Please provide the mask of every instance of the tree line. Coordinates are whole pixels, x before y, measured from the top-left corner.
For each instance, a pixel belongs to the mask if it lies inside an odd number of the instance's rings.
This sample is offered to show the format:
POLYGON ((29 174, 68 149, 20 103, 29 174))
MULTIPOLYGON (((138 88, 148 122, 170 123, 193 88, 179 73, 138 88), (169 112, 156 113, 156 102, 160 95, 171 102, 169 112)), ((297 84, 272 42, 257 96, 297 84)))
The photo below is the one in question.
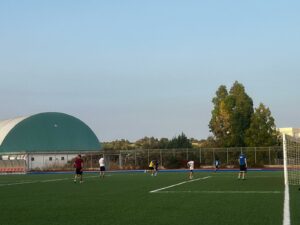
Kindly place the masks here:
POLYGON ((160 138, 160 139, 152 137, 145 137, 133 143, 132 143, 125 139, 117 140, 110 142, 102 143, 104 144, 103 148, 106 150, 122 150, 143 149, 165 149, 186 148, 192 148, 192 139, 187 138, 187 136, 183 133, 179 134, 181 135, 176 136, 170 140, 167 138, 160 138))
POLYGON ((194 138, 189 138, 182 132, 181 134, 170 139, 166 138, 145 137, 132 143, 124 139, 103 143, 103 148, 108 150, 111 149, 125 150, 136 149, 163 149, 186 148, 213 147, 257 147, 274 146, 279 145, 279 134, 277 131, 274 118, 272 117, 270 109, 262 103, 259 104, 257 108, 254 108, 252 98, 247 94, 243 85, 237 81, 235 81, 229 91, 225 85, 220 85, 215 94, 217 95, 212 99, 213 107, 211 114, 211 118, 208 125, 212 135, 206 139, 198 140, 194 138))

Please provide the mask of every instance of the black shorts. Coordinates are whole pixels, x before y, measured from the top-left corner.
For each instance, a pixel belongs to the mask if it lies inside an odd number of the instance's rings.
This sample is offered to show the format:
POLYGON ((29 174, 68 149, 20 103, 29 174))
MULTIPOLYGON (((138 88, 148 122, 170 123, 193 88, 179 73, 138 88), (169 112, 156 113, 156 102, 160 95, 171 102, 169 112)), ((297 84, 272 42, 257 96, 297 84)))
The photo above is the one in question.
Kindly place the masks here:
POLYGON ((105 166, 101 166, 100 169, 100 171, 105 171, 105 166))
POLYGON ((149 170, 154 170, 154 168, 153 167, 149 167, 149 170))
POLYGON ((76 174, 81 175, 82 175, 82 168, 76 168, 76 174))
POLYGON ((245 172, 247 170, 246 165, 240 165, 240 171, 245 172))

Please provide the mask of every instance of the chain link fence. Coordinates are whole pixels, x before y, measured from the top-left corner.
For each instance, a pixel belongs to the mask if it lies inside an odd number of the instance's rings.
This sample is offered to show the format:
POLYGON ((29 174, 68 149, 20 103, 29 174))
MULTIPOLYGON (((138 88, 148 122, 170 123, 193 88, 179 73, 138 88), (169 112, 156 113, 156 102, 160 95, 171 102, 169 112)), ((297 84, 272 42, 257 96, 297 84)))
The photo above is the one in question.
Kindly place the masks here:
POLYGON ((106 161, 107 167, 112 170, 125 169, 147 169, 150 161, 154 160, 158 161, 161 169, 178 169, 186 167, 186 163, 190 160, 195 160, 195 168, 208 168, 214 166, 215 159, 218 159, 221 163, 221 168, 233 168, 238 167, 238 159, 240 154, 242 153, 246 154, 248 166, 254 168, 263 167, 282 166, 283 162, 283 158, 282 147, 262 147, 258 148, 210 148, 188 149, 155 149, 133 150, 111 150, 103 151, 106 161))
MULTIPOLYGON (((221 168, 234 168, 238 167, 238 160, 240 153, 244 153, 247 158, 248 167, 252 168, 275 167, 282 166, 283 162, 283 152, 282 147, 241 148, 210 148, 188 149, 150 149, 128 150, 104 150, 100 152, 89 152, 75 153, 73 152, 36 154, 30 153, 23 154, 21 160, 25 161, 27 167, 27 171, 42 171, 73 170, 73 164, 77 154, 81 154, 84 161, 85 170, 98 170, 99 166, 99 160, 102 155, 104 156, 107 170, 123 170, 146 169, 152 160, 158 161, 160 169, 175 169, 186 168, 186 165, 189 160, 194 160, 195 164, 195 168, 212 168, 216 159, 218 159, 221 163, 221 168)), ((17 155, 1 155, 0 160, 16 160, 20 157, 17 155)), ((0 167, 4 163, 0 163, 0 167)))

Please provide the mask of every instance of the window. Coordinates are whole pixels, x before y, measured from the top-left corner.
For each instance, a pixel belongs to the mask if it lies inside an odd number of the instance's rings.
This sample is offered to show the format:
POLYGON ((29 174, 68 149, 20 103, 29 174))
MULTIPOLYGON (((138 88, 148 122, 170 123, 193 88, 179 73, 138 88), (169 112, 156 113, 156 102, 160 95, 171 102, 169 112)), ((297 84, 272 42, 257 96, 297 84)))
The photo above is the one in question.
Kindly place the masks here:
POLYGON ((61 157, 61 159, 63 162, 65 158, 63 157, 61 157))
POLYGON ((34 157, 31 157, 31 161, 34 161, 34 157))
POLYGON ((52 161, 52 157, 49 157, 49 161, 52 161))

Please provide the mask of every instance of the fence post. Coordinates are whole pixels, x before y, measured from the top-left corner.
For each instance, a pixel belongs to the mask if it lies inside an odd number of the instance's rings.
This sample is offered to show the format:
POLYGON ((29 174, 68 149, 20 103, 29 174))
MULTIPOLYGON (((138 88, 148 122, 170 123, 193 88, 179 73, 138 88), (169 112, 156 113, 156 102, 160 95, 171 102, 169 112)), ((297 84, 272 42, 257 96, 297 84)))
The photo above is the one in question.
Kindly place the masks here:
POLYGON ((160 156, 161 168, 163 164, 162 152, 162 149, 160 149, 160 156))
POLYGON ((91 167, 90 169, 94 168, 93 167, 93 155, 91 153, 91 165, 90 163, 91 167))
POLYGON ((43 153, 43 166, 41 167, 45 168, 45 164, 44 155, 43 153))
POLYGON ((269 165, 271 165, 271 151, 269 146, 269 165))
MULTIPOLYGON (((134 154, 134 157, 135 157, 135 168, 137 164, 137 158, 136 158, 136 150, 134 150, 134 152, 135 154, 134 154)), ((136 168, 135 169, 136 169, 136 168)))
POLYGON ((120 149, 119 156, 119 168, 122 169, 122 156, 121 151, 120 149))
POLYGON ((187 162, 189 160, 188 155, 188 147, 186 150, 187 162))
POLYGON ((227 159, 227 166, 229 163, 229 157, 228 152, 228 148, 226 149, 227 155, 226 153, 227 157, 226 156, 227 159))
POLYGON ((199 150, 199 155, 200 165, 202 163, 201 152, 201 147, 199 150))
POLYGON ((255 160, 255 165, 257 162, 256 149, 256 146, 254 150, 255 160))

